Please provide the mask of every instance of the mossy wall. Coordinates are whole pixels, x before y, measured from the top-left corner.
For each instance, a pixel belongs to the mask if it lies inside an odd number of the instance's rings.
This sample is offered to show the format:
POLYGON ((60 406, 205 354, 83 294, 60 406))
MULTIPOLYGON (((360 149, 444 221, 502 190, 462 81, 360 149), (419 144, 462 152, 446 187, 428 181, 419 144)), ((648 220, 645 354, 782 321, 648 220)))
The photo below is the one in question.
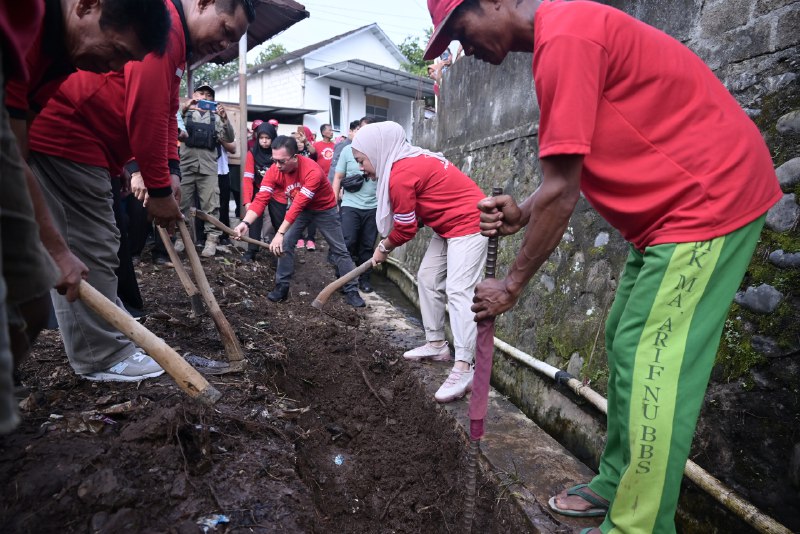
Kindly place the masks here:
MULTIPOLYGON (((798 489, 800 464, 800 377, 780 369, 796 369, 800 363, 800 268, 778 267, 768 259, 771 252, 800 253, 800 241, 796 225, 779 231, 766 228, 741 289, 766 283, 782 294, 779 306, 768 314, 756 312, 741 304, 733 304, 723 334, 707 403, 701 416, 692 457, 709 455, 705 468, 799 531, 798 489), (743 435, 743 427, 771 434, 767 445, 756 445, 743 435), (757 476, 739 467, 751 462, 763 464, 757 476), (752 421, 741 414, 753 412, 753 403, 766 406, 752 421), (782 495, 768 489, 770 484, 790 489, 782 495), (737 445, 737 439, 748 439, 753 450, 737 445)), ((677 37, 705 60, 762 130, 777 167, 800 156, 800 129, 778 128, 778 121, 800 108, 800 2, 789 0, 734 0, 661 2, 654 0, 622 0, 609 3, 677 37)), ((497 336, 526 352, 580 377, 600 392, 606 392, 607 373, 603 326, 628 251, 625 241, 582 198, 558 247, 530 283, 516 307, 497 319, 497 336)), ((424 120, 421 106, 415 110, 414 143, 443 152, 487 192, 497 185, 520 200, 531 194, 540 183, 537 155, 538 114, 531 76, 531 55, 511 54, 499 68, 468 58, 457 61, 446 73, 436 118, 424 120)), ((563 408, 551 403, 546 381, 498 355, 493 375, 494 384, 525 408, 531 417, 570 446, 588 465, 595 465, 603 444, 596 434, 603 422, 570 424, 563 408)), ((415 274, 430 235, 423 232, 415 241, 394 253, 406 269, 415 274)), ((501 240, 497 276, 502 276, 518 251, 522 238, 520 234, 501 240)), ((800 198, 800 186, 796 182, 783 190, 800 198)))

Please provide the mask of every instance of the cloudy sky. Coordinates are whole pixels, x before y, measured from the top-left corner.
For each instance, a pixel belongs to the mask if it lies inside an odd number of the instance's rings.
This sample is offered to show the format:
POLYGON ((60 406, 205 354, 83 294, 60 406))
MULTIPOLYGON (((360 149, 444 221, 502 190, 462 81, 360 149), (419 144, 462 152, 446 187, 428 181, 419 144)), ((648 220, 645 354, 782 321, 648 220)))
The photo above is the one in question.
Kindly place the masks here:
MULTIPOLYGON (((311 17, 296 24, 285 32, 268 42, 283 44, 289 52, 363 26, 376 22, 395 43, 401 43, 407 36, 424 37, 426 29, 432 26, 427 7, 427 0, 296 0, 307 8, 311 17)), ((258 48, 250 54, 258 53, 258 48)))

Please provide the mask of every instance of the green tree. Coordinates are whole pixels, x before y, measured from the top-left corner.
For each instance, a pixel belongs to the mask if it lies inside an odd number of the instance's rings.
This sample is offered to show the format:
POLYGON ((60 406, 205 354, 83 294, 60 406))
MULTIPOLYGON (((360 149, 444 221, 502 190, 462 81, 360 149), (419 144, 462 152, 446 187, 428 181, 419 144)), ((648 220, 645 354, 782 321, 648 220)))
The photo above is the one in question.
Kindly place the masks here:
POLYGON ((427 76, 427 67, 430 62, 423 59, 425 47, 432 33, 433 29, 429 28, 426 32, 424 40, 410 36, 407 37, 397 46, 403 54, 409 61, 401 65, 402 69, 412 74, 420 76, 427 76))
MULTIPOLYGON (((206 82, 211 84, 230 77, 236 75, 238 71, 238 58, 224 64, 206 63, 194 70, 193 77, 195 84, 206 82)), ((248 63, 248 69, 264 63, 281 56, 288 52, 284 45, 277 43, 270 43, 257 56, 255 64, 248 63)), ((186 78, 184 77, 181 84, 181 94, 186 94, 186 78)))

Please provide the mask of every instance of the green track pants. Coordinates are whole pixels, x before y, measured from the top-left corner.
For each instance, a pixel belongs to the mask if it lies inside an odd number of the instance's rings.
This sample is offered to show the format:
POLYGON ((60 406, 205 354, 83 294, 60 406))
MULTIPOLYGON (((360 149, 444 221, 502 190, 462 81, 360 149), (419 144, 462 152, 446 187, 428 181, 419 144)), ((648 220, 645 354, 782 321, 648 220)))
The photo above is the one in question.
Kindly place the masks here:
POLYGON ((727 235, 704 242, 655 245, 642 252, 631 249, 606 325, 606 344, 609 368, 607 442, 600 464, 599 474, 590 482, 590 488, 612 504, 601 527, 602 533, 649 534, 675 533, 674 519, 684 467, 688 456, 697 420, 730 305, 748 266, 764 222, 763 217, 727 235))

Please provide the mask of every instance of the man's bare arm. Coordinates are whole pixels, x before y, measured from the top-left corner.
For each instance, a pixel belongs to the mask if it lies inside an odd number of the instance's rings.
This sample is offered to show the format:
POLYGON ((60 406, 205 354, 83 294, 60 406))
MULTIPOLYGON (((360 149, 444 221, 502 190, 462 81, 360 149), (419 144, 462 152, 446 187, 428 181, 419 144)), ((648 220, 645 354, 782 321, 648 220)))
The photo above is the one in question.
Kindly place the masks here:
MULTIPOLYGON (((583 156, 576 155, 546 157, 541 160, 544 178, 539 189, 520 206, 507 207, 516 224, 527 219, 527 227, 521 248, 505 279, 499 280, 486 280, 477 287, 472 310, 476 312, 476 321, 498 315, 512 307, 533 275, 547 259, 561 240, 580 194, 580 180, 583 156)), ((489 198, 478 204, 482 211, 491 211, 495 216, 494 225, 505 224, 497 219, 497 207, 489 198)), ((482 228, 485 233, 498 232, 497 228, 486 231, 482 213, 482 228)))

